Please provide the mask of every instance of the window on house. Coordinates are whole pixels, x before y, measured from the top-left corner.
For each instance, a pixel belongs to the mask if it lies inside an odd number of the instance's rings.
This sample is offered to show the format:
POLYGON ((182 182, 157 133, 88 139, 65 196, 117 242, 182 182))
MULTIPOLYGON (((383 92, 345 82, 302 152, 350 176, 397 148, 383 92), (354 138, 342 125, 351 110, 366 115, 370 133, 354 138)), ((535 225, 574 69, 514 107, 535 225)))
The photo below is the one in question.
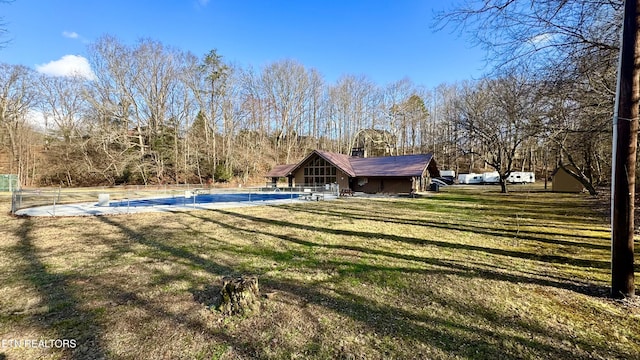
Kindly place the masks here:
POLYGON ((304 168, 304 183, 307 185, 320 186, 337 182, 337 170, 335 166, 333 166, 323 158, 319 157, 315 159, 310 161, 304 168))

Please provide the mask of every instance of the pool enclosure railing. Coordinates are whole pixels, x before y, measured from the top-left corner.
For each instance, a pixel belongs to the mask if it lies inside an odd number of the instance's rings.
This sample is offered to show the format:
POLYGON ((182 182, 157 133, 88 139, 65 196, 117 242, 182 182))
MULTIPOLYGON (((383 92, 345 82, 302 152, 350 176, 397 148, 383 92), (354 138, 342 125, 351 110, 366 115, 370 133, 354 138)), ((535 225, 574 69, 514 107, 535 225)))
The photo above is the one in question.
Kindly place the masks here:
MULTIPOLYGON (((239 193, 248 194, 287 193, 305 195, 314 194, 316 199, 324 198, 325 195, 338 195, 339 191, 337 185, 333 184, 325 186, 310 186, 300 185, 292 187, 240 187, 228 188, 208 187, 197 184, 183 184, 176 186, 165 185, 157 186, 145 186, 141 185, 109 187, 75 188, 51 188, 21 189, 12 191, 11 213, 15 214, 18 210, 32 207, 45 206, 52 206, 55 213, 55 206, 60 205, 83 203, 96 203, 96 205, 107 206, 110 202, 132 201, 144 199, 176 198, 181 197, 186 198, 179 205, 185 206, 187 200, 195 202, 195 196, 202 194, 235 194, 239 193)), ((256 200, 262 198, 258 196, 256 200)))

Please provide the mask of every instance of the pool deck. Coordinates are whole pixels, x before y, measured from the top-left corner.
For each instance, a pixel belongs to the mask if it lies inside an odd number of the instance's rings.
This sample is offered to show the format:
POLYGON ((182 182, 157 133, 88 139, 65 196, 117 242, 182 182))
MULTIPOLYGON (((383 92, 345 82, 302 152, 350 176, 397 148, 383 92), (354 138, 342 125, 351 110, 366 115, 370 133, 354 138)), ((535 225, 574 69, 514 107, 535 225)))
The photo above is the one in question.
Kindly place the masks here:
MULTIPOLYGON (((21 216, 46 216, 53 217, 114 215, 140 213, 155 212, 182 212, 186 211, 244 207, 251 206, 272 205, 276 205, 296 203, 302 203, 308 201, 303 199, 280 199, 278 200, 271 200, 257 201, 200 203, 184 205, 167 205, 128 207, 97 206, 98 202, 93 202, 33 207, 18 210, 14 215, 21 216)), ((337 198, 337 196, 325 196, 323 200, 329 200, 337 198)))

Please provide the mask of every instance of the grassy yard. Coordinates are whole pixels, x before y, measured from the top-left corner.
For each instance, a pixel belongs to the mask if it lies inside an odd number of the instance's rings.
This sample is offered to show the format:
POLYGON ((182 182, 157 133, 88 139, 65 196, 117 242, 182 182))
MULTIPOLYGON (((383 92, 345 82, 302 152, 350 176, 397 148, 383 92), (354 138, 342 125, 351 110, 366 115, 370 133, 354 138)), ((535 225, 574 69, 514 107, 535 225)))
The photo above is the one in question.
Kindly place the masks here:
POLYGON ((451 189, 423 198, 346 199, 280 206, 107 217, 67 218, 10 218, 4 210, 0 220, 0 341, 0 359, 206 359, 301 358, 334 359, 520 359, 557 358, 567 359, 640 358, 640 308, 636 302, 608 300, 610 244, 608 220, 594 210, 596 200, 584 195, 555 194, 518 187, 510 195, 500 195, 494 187, 481 190, 451 189), (226 317, 208 307, 215 302, 223 275, 258 274, 264 298, 259 315, 226 317), (32 348, 11 346, 14 339, 74 339, 76 348, 32 348))

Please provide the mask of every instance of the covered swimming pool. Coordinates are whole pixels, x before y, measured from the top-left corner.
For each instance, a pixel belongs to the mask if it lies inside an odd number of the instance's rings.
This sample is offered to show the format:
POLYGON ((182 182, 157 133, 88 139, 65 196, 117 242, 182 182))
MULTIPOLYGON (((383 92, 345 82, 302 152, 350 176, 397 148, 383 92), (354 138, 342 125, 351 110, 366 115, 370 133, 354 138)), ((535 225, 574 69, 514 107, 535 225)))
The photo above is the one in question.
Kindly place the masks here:
POLYGON ((72 189, 67 191, 35 190, 29 190, 14 192, 12 200, 12 214, 19 216, 85 216, 126 214, 150 212, 172 212, 253 206, 285 204, 295 202, 330 200, 338 198, 337 189, 327 189, 323 187, 302 187, 293 189, 248 188, 243 191, 237 191, 210 189, 170 189, 166 190, 132 189, 121 189, 117 190, 105 189, 92 190, 72 189))
MULTIPOLYGON (((227 193, 197 194, 190 196, 180 196, 160 198, 130 199, 117 201, 113 201, 108 204, 109 207, 133 207, 156 206, 186 206, 194 204, 219 203, 238 202, 252 202, 263 201, 286 200, 292 200, 300 198, 300 194, 296 193, 285 193, 276 192, 272 193, 227 193)), ((100 206, 98 203, 94 206, 100 206)))

